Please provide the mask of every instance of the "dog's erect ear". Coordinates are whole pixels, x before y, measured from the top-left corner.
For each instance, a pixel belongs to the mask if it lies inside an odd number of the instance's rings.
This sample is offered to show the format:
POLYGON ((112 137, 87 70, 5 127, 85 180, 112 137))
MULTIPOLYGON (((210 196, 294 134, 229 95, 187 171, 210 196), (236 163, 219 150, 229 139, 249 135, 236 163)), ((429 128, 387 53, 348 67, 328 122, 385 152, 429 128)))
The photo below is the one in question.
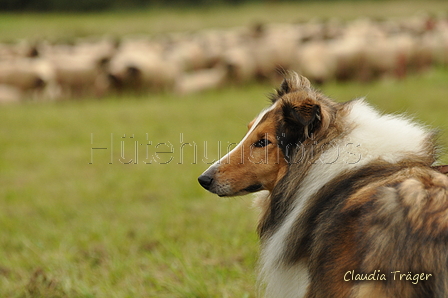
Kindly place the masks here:
POLYGON ((293 130, 303 131, 303 136, 301 141, 309 137, 320 126, 321 118, 321 109, 319 105, 314 103, 309 102, 305 102, 297 106, 292 104, 291 102, 285 101, 282 106, 283 118, 286 126, 293 130))
POLYGON ((286 94, 306 88, 311 88, 311 84, 309 80, 305 77, 299 75, 295 72, 290 72, 283 70, 279 70, 280 74, 283 75, 284 79, 279 88, 275 90, 277 92, 271 96, 272 103, 273 102, 274 102, 279 98, 286 94))
POLYGON ((285 100, 281 105, 283 119, 278 127, 277 132, 278 144, 284 155, 287 160, 291 160, 290 159, 298 147, 309 138, 313 138, 313 136, 322 126, 322 120, 321 107, 314 102, 309 101, 303 102, 299 105, 296 105, 289 101, 285 100))
POLYGON ((307 126, 313 123, 315 119, 320 120, 320 107, 318 104, 308 103, 304 103, 298 106, 293 105, 291 102, 285 101, 282 106, 282 110, 284 119, 287 123, 294 125, 298 125, 307 126))

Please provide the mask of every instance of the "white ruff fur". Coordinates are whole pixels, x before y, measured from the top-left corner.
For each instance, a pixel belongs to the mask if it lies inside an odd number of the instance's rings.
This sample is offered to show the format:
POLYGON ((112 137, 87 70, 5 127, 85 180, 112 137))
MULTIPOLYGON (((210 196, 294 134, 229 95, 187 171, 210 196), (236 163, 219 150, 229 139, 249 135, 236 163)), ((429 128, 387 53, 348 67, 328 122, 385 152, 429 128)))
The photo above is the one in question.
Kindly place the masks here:
POLYGON ((351 103, 351 110, 346 117, 345 124, 350 133, 324 152, 319 160, 310 169, 302 184, 307 186, 301 190, 301 196, 295 199, 292 210, 275 234, 263 244, 260 263, 260 274, 259 281, 265 285, 265 297, 294 298, 304 297, 309 283, 308 269, 306 263, 299 263, 290 268, 282 263, 282 256, 290 247, 285 247, 285 240, 295 221, 299 218, 304 207, 318 190, 334 178, 346 171, 361 167, 374 160, 379 158, 392 163, 397 162, 410 154, 427 155, 424 144, 430 134, 424 127, 420 126, 401 116, 382 115, 362 100, 358 100, 351 103))

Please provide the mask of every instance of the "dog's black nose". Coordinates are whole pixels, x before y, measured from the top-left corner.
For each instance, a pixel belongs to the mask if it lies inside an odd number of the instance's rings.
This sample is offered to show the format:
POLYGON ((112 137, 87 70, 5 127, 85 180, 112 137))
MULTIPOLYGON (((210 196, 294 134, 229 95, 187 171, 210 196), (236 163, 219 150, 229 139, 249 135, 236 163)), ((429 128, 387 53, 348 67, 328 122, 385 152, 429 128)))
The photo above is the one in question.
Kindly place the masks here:
POLYGON ((203 187, 208 190, 210 190, 209 189, 211 185, 213 180, 214 179, 207 175, 201 175, 200 177, 199 175, 198 181, 202 187, 203 187))

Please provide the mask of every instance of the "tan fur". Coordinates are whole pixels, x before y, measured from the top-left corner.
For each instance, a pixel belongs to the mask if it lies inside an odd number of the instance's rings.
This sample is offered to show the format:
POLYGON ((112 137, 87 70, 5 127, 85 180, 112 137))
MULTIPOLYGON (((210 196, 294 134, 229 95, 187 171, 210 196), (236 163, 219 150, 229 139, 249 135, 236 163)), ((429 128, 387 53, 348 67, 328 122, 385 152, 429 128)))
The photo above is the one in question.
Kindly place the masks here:
MULTIPOLYGON (((275 137, 275 127, 273 123, 275 120, 275 111, 268 113, 273 115, 274 119, 270 117, 266 120, 261 122, 252 132, 237 150, 233 151, 222 163, 217 171, 216 178, 224 177, 232 183, 233 188, 237 191, 255 183, 262 183, 263 189, 272 191, 277 182, 282 178, 286 170, 286 163, 277 145, 277 141, 275 137), (262 148, 257 148, 252 145, 262 138, 267 138, 272 143, 267 146, 262 148)), ((249 129, 252 128, 253 120, 249 126, 249 129)))

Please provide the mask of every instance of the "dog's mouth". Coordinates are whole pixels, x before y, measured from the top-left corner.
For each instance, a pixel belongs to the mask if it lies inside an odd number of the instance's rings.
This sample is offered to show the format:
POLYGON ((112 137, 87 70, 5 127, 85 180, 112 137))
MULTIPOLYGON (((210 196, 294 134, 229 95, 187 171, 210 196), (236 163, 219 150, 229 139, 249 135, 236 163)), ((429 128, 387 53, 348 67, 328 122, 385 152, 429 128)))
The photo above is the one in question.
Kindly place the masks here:
POLYGON ((260 184, 255 184, 243 189, 237 193, 231 194, 225 194, 215 193, 220 197, 229 197, 236 196, 259 191, 263 189, 263 186, 260 184))
POLYGON ((253 185, 252 185, 244 189, 243 190, 243 191, 248 192, 256 192, 260 190, 262 190, 263 186, 260 184, 255 184, 253 185))

